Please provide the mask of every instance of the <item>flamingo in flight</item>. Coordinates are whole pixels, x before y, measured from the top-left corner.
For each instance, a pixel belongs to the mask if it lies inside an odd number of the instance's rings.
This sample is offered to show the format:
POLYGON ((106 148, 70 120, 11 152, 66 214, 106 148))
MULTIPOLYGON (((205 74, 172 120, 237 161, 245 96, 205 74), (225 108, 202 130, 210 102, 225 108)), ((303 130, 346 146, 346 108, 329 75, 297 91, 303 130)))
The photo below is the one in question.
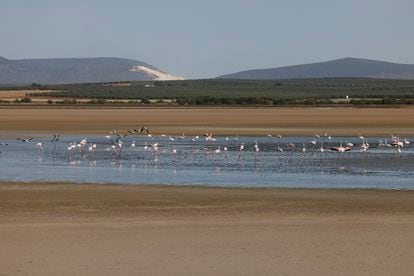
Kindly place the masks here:
POLYGON ((32 139, 33 141, 33 137, 31 137, 26 139, 18 138, 16 139, 20 141, 22 142, 27 143, 29 143, 32 139))
POLYGON ((342 152, 350 151, 352 148, 348 146, 343 147, 342 145, 342 141, 339 147, 331 147, 330 150, 332 151, 339 152, 343 153, 342 152))
POLYGON ((60 134, 53 134, 53 136, 51 140, 52 143, 58 142, 61 136, 60 134))

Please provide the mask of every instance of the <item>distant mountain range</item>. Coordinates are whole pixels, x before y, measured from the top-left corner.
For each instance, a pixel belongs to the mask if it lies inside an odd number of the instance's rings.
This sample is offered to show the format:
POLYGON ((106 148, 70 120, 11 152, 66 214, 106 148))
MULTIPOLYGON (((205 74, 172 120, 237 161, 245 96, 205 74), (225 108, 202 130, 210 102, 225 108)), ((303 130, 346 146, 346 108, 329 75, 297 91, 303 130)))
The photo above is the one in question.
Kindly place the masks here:
POLYGON ((232 74, 223 75, 217 78, 226 79, 291 79, 314 78, 375 78, 398 79, 414 79, 414 65, 393 63, 381 61, 355 58, 344 58, 331 61, 307 64, 265 69, 260 69, 244 71, 232 74))
MULTIPOLYGON (((145 80, 179 80, 183 78, 166 73, 155 67, 144 62, 135 60, 109 57, 91 58, 66 58, 44 59, 29 59, 11 60, 0 56, 0 85, 29 85, 33 83, 44 84, 60 84, 93 83, 145 80)), ((250 70, 219 76, 220 79, 292 79, 315 78, 374 78, 397 79, 414 79, 414 65, 393 63, 373 60, 354 58, 344 58, 331 61, 275 68, 250 70)))
POLYGON ((25 85, 34 83, 45 84, 60 84, 83 83, 115 82, 122 81, 145 80, 174 80, 182 78, 169 74, 160 70, 153 66, 140 61, 120 58, 67 58, 45 59, 32 59, 10 60, 0 56, 0 84, 5 85, 25 85))

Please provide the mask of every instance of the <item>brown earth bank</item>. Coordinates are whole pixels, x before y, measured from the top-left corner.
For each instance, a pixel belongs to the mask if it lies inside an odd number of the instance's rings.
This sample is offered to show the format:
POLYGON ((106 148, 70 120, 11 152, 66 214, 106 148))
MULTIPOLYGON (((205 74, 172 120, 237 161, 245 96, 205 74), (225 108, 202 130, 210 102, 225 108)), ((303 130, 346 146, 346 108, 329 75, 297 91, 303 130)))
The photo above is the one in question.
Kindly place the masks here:
POLYGON ((35 89, 31 90, 23 90, 25 89, 19 90, 1 90, 0 88, 0 100, 12 100, 20 98, 27 97, 28 94, 35 94, 51 92, 59 92, 56 90, 39 90, 35 89))
POLYGON ((361 133, 368 136, 380 135, 387 136, 392 133, 407 136, 414 136, 414 108, 318 108, 314 107, 310 108, 303 107, 299 108, 289 107, 275 108, 143 108, 32 108, 18 107, 12 108, 0 108, 0 136, 12 133, 54 133, 91 134, 102 134, 116 128, 125 133, 127 129, 143 126, 149 127, 154 134, 167 134, 176 135, 184 133, 188 135, 200 135, 207 131, 220 135, 264 135, 268 133, 286 135, 312 135, 316 132, 323 133, 327 132, 333 135, 353 136, 361 133))
POLYGON ((75 184, 55 183, 1 183, 0 188, 0 275, 253 275, 411 275, 414 270, 414 191, 348 190, 258 189, 163 186, 75 184))

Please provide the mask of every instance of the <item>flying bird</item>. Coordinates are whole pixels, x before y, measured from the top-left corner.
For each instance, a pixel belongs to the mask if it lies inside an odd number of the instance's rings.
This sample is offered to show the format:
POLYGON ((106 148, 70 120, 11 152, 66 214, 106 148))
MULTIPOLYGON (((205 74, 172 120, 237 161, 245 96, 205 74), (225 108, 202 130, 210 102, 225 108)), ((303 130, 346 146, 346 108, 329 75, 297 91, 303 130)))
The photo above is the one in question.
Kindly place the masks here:
POLYGON ((204 136, 207 142, 208 141, 215 141, 214 135, 215 134, 211 133, 206 132, 204 135, 204 136))
POLYGON ((18 138, 16 139, 20 141, 26 143, 30 142, 33 138, 34 137, 31 137, 26 139, 18 138))
POLYGON ((125 138, 127 135, 125 134, 117 134, 117 139, 116 137, 115 141, 111 141, 113 145, 115 143, 120 143, 124 137, 125 138))
POLYGON ((59 140, 61 135, 59 134, 53 134, 53 136, 51 140, 52 143, 58 142, 59 140))
POLYGON ((147 127, 143 126, 137 131, 140 133, 144 132, 144 131, 148 134, 149 133, 149 129, 147 127))

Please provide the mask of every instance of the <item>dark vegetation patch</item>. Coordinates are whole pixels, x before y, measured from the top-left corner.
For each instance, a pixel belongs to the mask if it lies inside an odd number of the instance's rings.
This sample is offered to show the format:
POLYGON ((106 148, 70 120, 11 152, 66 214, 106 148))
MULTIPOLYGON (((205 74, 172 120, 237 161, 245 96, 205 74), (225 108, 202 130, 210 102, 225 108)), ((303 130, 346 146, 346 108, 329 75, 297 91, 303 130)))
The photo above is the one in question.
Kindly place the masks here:
POLYGON ((334 104, 347 105, 409 105, 414 104, 414 80, 361 79, 351 78, 330 78, 326 79, 301 79, 279 80, 223 80, 219 79, 199 80, 167 81, 139 81, 131 82, 127 85, 119 85, 119 83, 81 84, 73 85, 52 85, 44 86, 36 83, 29 87, 16 87, 2 88, 2 90, 25 89, 56 90, 56 92, 51 92, 28 94, 29 97, 42 96, 63 98, 63 100, 52 102, 58 104, 75 104, 80 102, 72 99, 90 99, 87 104, 111 104, 115 101, 125 104, 152 104, 199 105, 330 105, 334 104))

